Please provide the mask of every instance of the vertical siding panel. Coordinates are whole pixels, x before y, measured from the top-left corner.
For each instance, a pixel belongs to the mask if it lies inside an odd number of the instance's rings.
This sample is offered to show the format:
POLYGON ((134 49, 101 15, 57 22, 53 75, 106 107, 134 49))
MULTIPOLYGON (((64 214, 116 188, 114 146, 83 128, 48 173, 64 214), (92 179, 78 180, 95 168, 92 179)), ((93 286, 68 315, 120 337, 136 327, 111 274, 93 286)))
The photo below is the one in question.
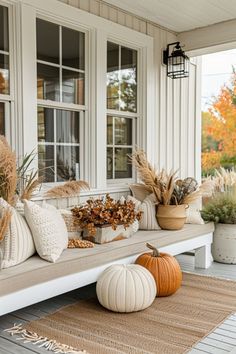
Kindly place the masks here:
POLYGON ((147 22, 140 20, 140 32, 144 33, 145 35, 147 32, 147 22))
POLYGON ((113 22, 117 23, 118 18, 117 9, 111 7, 110 9, 109 7, 109 20, 113 21, 113 22))
POLYGON ((181 111, 180 113, 181 107, 181 102, 180 98, 181 88, 181 81, 177 80, 174 80, 173 85, 173 137, 172 153, 173 157, 173 169, 175 170, 179 170, 180 166, 180 148, 179 144, 180 134, 180 121, 181 111))
POLYGON ((100 16, 106 19, 109 19, 109 6, 108 6, 105 4, 100 3, 100 16))
POLYGON ((188 117, 188 131, 187 135, 188 143, 188 152, 187 171, 189 176, 195 176, 195 163, 194 159, 195 151, 195 119, 196 105, 195 107, 196 101, 195 102, 196 92, 196 88, 195 84, 196 76, 196 68, 194 64, 190 64, 190 70, 189 85, 188 100, 189 98, 188 117))
POLYGON ((95 15, 98 15, 99 17, 100 11, 100 5, 98 1, 96 0, 89 0, 90 2, 90 12, 95 15))
POLYGON ((125 23, 126 27, 133 28, 133 16, 132 16, 128 14, 126 14, 125 17, 125 23))
POLYGON ((87 0, 80 0, 80 9, 85 11, 90 12, 90 2, 87 0))
POLYGON ((71 6, 78 8, 80 7, 79 4, 80 6, 79 0, 68 0, 68 4, 71 6))
MULTIPOLYGON (((166 72, 166 68, 162 63, 162 58, 160 58, 160 83, 159 81, 160 89, 159 91, 160 99, 159 117, 160 123, 159 139, 160 143, 160 167, 162 168, 166 168, 167 164, 167 154, 166 147, 168 142, 166 140, 166 118, 167 116, 166 107, 168 99, 167 94, 167 85, 166 72)), ((159 49, 161 52, 161 57, 162 55, 162 51, 165 47, 167 42, 166 33, 165 31, 161 30, 160 31, 160 44, 159 49)))
POLYGON ((138 18, 134 17, 133 20, 133 29, 137 31, 140 31, 140 20, 138 18))
POLYGON ((189 80, 187 79, 181 81, 181 95, 180 100, 181 98, 181 110, 180 129, 180 133, 179 137, 180 143, 180 172, 181 178, 186 178, 188 173, 187 169, 188 157, 187 159, 188 153, 188 147, 187 132, 188 116, 189 108, 188 110, 189 101, 188 97, 189 87, 189 80))
POLYGON ((117 18, 117 22, 121 25, 125 25, 125 16, 124 12, 118 10, 117 18))

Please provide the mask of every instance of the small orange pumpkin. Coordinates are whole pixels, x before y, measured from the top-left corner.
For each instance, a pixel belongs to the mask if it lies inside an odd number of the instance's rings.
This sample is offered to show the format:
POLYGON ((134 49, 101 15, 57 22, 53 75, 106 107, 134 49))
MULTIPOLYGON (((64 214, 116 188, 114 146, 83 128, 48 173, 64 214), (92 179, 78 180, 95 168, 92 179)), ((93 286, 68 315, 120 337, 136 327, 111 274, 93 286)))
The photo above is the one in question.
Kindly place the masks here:
POLYGON ((147 243, 146 246, 153 251, 152 253, 148 252, 141 255, 136 259, 135 263, 140 265, 144 267, 149 270, 152 274, 156 282, 157 292, 157 296, 161 297, 164 296, 168 296, 176 292, 180 288, 182 280, 182 274, 180 266, 176 259, 172 256, 168 254, 164 253, 160 253, 155 247, 147 243))

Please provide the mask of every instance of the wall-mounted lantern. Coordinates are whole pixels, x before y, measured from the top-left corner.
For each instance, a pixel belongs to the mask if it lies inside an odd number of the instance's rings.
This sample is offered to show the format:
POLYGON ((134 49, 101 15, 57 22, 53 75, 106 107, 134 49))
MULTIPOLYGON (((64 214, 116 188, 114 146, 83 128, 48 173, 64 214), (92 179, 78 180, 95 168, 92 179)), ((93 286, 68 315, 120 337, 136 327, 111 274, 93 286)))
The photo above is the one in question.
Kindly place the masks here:
POLYGON ((182 49, 180 45, 180 42, 175 42, 167 45, 167 49, 163 51, 163 63, 168 66, 167 67, 167 76, 173 79, 189 77, 189 58, 182 49), (170 54, 170 52, 171 47, 172 48, 172 52, 170 54))

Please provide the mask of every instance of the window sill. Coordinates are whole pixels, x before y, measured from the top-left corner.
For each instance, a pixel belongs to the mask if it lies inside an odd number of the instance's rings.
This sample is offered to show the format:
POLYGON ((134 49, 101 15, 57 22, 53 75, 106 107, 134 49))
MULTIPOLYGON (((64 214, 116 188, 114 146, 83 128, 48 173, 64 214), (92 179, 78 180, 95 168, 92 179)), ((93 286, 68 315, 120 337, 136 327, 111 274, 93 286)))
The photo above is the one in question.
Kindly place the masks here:
MULTIPOLYGON (((83 197, 88 197, 93 196, 104 195, 108 193, 111 194, 116 193, 120 193, 124 192, 126 193, 130 191, 128 184, 121 184, 117 185, 107 185, 107 187, 102 189, 91 189, 87 191, 81 191, 80 196, 83 197)), ((45 196, 45 193, 48 188, 43 187, 39 193, 35 194, 35 196, 31 199, 34 201, 39 201, 53 199, 60 199, 58 198, 54 198, 45 196)), ((64 198, 69 199, 70 198, 66 197, 64 198)), ((59 198, 62 199, 64 199, 63 198, 59 198)), ((73 198, 75 197, 70 197, 73 198)))

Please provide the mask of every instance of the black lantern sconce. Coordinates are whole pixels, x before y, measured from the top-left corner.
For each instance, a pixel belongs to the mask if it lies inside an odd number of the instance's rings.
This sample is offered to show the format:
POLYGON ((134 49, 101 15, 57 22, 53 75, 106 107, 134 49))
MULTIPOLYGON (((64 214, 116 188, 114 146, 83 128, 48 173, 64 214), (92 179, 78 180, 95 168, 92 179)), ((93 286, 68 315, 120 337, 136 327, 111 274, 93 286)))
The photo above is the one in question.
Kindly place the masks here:
POLYGON ((173 79, 189 77, 189 58, 182 49, 180 45, 180 42, 175 42, 167 45, 167 49, 163 51, 163 63, 168 66, 167 67, 167 76, 173 79), (174 47, 171 53, 170 52, 170 47, 174 47))

